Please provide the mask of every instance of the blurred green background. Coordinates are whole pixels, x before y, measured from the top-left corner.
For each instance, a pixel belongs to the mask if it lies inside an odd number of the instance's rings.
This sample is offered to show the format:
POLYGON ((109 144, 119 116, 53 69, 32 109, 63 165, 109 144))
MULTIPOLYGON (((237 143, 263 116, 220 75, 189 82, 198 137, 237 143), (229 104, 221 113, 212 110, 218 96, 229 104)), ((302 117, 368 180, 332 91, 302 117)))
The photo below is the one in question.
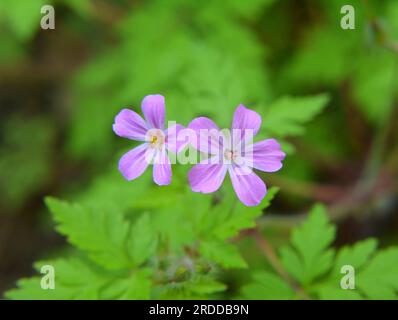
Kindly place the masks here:
MULTIPOLYGON (((135 182, 126 183, 116 169, 120 154, 135 144, 117 137, 111 130, 114 117, 121 108, 128 107, 139 112, 141 99, 147 94, 158 93, 165 95, 167 118, 187 125, 195 116, 209 116, 222 126, 228 127, 236 107, 240 102, 264 115, 262 137, 279 137, 287 154, 283 169, 276 174, 263 176, 268 185, 280 187, 280 191, 265 215, 258 220, 271 242, 277 246, 286 242, 289 230, 316 201, 325 203, 337 228, 336 247, 369 237, 377 237, 382 246, 398 243, 398 203, 397 199, 398 149, 398 0, 357 0, 235 0, 221 1, 171 0, 0 0, 0 294, 14 286, 17 279, 34 274, 32 262, 65 253, 65 239, 54 231, 54 224, 43 202, 44 196, 51 195, 75 201, 103 203, 110 200, 128 208, 128 202, 144 202, 138 190, 150 187, 150 172, 135 182), (40 30, 41 8, 45 3, 55 6, 55 30, 40 30), (340 7, 351 3, 355 9, 355 30, 342 30, 340 7)), ((160 209, 165 208, 183 188, 186 169, 176 168, 174 187, 152 200, 160 209)), ((255 256, 256 249, 248 243, 245 248, 255 256)))

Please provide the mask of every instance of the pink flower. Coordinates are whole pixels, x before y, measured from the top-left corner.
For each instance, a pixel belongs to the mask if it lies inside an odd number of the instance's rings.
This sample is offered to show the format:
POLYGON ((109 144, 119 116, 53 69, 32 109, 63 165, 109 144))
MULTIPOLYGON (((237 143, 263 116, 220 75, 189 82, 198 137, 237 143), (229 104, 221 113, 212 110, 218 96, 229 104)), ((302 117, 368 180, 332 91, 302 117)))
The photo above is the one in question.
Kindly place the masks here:
POLYGON ((177 141, 177 134, 183 127, 178 124, 172 126, 164 130, 165 114, 165 101, 163 95, 148 95, 143 99, 141 107, 145 120, 138 114, 132 110, 126 109, 121 110, 115 118, 115 122, 113 125, 113 130, 118 136, 143 142, 142 144, 123 155, 119 162, 119 170, 127 180, 131 180, 135 179, 143 174, 147 168, 149 164, 153 163, 153 179, 156 184, 161 185, 166 185, 170 184, 172 175, 170 159, 167 151, 171 151, 176 154, 182 147, 177 141))
POLYGON ((268 139, 253 144, 247 139, 257 134, 261 124, 261 117, 258 113, 243 106, 239 105, 234 114, 232 125, 232 131, 222 132, 212 120, 202 117, 194 119, 188 126, 197 134, 192 146, 199 150, 210 153, 210 158, 203 161, 193 167, 188 174, 191 187, 194 192, 211 193, 219 189, 228 171, 234 189, 240 201, 247 206, 254 206, 259 204, 267 193, 266 186, 262 179, 253 172, 253 168, 264 172, 274 172, 281 169, 285 153, 281 151, 280 144, 274 139, 268 139))

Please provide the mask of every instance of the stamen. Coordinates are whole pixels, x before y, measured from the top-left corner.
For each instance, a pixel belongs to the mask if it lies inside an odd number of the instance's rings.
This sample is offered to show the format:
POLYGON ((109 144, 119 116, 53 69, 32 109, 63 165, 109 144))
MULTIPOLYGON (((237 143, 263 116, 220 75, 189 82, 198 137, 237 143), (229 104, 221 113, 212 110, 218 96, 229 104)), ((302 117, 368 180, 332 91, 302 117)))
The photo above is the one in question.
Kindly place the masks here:
POLYGON ((237 156, 235 152, 231 150, 226 150, 224 153, 225 158, 230 161, 233 161, 236 157, 237 156))
POLYGON ((154 135, 154 136, 151 137, 151 139, 150 143, 152 144, 156 144, 156 143, 158 139, 158 137, 154 135))
POLYGON ((165 138, 164 133, 160 130, 156 129, 152 129, 148 134, 148 141, 150 145, 152 148, 161 149, 163 146, 165 142, 165 138))

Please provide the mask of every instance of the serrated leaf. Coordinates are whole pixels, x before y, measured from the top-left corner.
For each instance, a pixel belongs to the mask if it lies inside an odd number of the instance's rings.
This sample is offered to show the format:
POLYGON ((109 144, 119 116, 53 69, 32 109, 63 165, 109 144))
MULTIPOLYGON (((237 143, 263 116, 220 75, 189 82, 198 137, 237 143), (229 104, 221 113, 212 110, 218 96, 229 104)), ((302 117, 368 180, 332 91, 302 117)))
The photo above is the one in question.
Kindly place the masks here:
POLYGON ((398 299, 398 274, 397 270, 398 262, 398 248, 395 247, 379 251, 364 269, 360 271, 356 278, 356 286, 362 291, 363 291, 366 297, 372 299, 398 299))
POLYGON ((334 252, 332 249, 328 249, 329 245, 333 242, 335 234, 335 227, 329 224, 325 208, 318 203, 311 211, 307 220, 299 227, 293 230, 291 239, 292 247, 288 247, 282 248, 280 252, 283 265, 297 280, 303 284, 307 284, 330 269, 333 260, 334 252))
POLYGON ((151 225, 150 219, 148 214, 144 214, 143 216, 139 218, 133 226, 132 226, 130 234, 127 241, 127 247, 132 260, 135 265, 139 265, 146 261, 155 252, 157 243, 157 239, 155 234, 151 225))
POLYGON ((318 294, 319 292, 319 297, 324 300, 361 300, 362 298, 359 292, 354 290, 343 290, 340 286, 339 282, 336 284, 329 283, 317 289, 318 294))
POLYGON ((45 261, 36 263, 35 268, 39 271, 43 265, 49 265, 53 267, 55 277, 54 282, 55 286, 54 289, 41 289, 41 277, 34 277, 27 279, 21 279, 17 284, 18 288, 10 290, 6 293, 6 297, 10 299, 43 299, 47 300, 58 299, 98 299, 101 288, 106 285, 112 282, 113 276, 102 271, 93 265, 78 258, 71 258, 67 259, 61 259, 53 261, 45 261))
POLYGON ((46 300, 59 299, 65 300, 76 299, 92 300, 103 299, 149 299, 152 285, 150 279, 151 271, 147 269, 136 270, 132 275, 125 277, 119 274, 109 272, 98 267, 91 263, 80 258, 70 258, 51 261, 45 261, 36 263, 35 268, 39 271, 42 266, 47 265, 53 266, 55 277, 55 288, 45 290, 40 287, 41 277, 34 277, 27 279, 22 279, 17 283, 18 287, 7 292, 6 297, 10 299, 42 299, 46 300))
POLYGON ((215 241, 204 241, 200 243, 199 252, 206 258, 217 263, 222 266, 226 268, 246 268, 247 264, 246 263, 241 256, 237 248, 231 244, 215 241))
MULTIPOLYGON (((252 207, 248 207, 231 199, 232 201, 228 198, 223 200, 223 204, 220 208, 213 210, 217 212, 209 212, 209 216, 216 216, 222 212, 218 211, 229 212, 231 213, 223 219, 218 221, 212 232, 217 238, 224 240, 237 235, 241 230, 255 227, 255 219, 261 215, 262 215, 264 209, 268 207, 277 193, 279 189, 275 187, 271 187, 268 191, 260 206, 252 207)), ((234 197, 236 196, 233 191, 229 193, 234 197)))
MULTIPOLYGON (((394 247, 376 252, 377 241, 371 238, 359 242, 352 246, 345 246, 335 255, 333 250, 330 246, 334 238, 335 227, 329 224, 324 206, 317 204, 311 211, 306 221, 300 226, 295 228, 292 233, 291 246, 285 246, 280 249, 280 256, 282 264, 287 272, 302 285, 302 289, 306 292, 308 296, 324 299, 352 300, 365 299, 396 299, 398 295, 398 273, 396 272, 398 264, 398 248, 394 247), (342 283, 347 275, 354 276, 350 283, 355 285, 354 288, 343 288, 342 283), (341 268, 345 266, 352 266, 354 272, 348 273, 341 268)), ((262 281, 263 275, 255 279, 256 281, 246 285, 242 291, 245 298, 256 299, 263 298, 274 298, 273 293, 279 289, 273 289, 272 285, 282 289, 290 286, 275 275, 271 274, 263 286, 262 281)))
POLYGON ((189 290, 193 292, 194 293, 201 295, 209 294, 221 291, 223 291, 226 289, 226 285, 211 278, 207 277, 200 277, 200 278, 193 281, 189 284, 189 290))
POLYGON ((107 268, 114 269, 126 268, 132 265, 127 254, 125 246, 125 241, 129 230, 129 224, 125 221, 120 213, 101 208, 95 209, 91 207, 73 204, 53 198, 47 197, 46 203, 52 213, 57 224, 56 228, 59 232, 67 237, 69 242, 78 248, 86 251, 93 260, 107 268))
POLYGON ((310 121, 325 108, 329 100, 329 96, 326 93, 317 95, 305 97, 294 97, 286 96, 279 99, 272 103, 266 110, 262 124, 264 130, 272 136, 274 135, 278 137, 295 136, 303 134, 305 130, 305 124, 310 121))
POLYGON ((372 254, 373 254, 377 247, 377 240, 370 238, 365 240, 357 242, 352 246, 345 246, 339 250, 339 251, 334 262, 333 273, 336 274, 341 275, 340 273, 341 267, 345 265, 349 265, 353 266, 357 270, 361 268, 370 258, 372 254))
POLYGON ((242 288, 242 295, 244 299, 249 299, 253 300, 258 299, 262 299, 266 300, 271 299, 283 300, 292 299, 295 294, 291 287, 287 284, 280 278, 276 275, 268 272, 263 271, 254 273, 252 277, 253 281, 247 285, 242 288))
POLYGON ((366 239, 368 240, 361 241, 352 246, 345 246, 337 253, 333 268, 327 279, 320 283, 315 290, 322 299, 336 299, 353 300, 362 299, 361 293, 357 290, 346 289, 342 289, 340 283, 344 274, 341 273, 342 267, 348 265, 353 267, 357 273, 370 259, 377 246, 377 241, 374 239, 366 239))
POLYGON ((372 254, 375 251, 376 241, 372 239, 360 242, 352 247, 347 247, 343 248, 334 268, 334 270, 325 281, 318 285, 315 290, 322 299, 397 299, 398 295, 398 278, 396 270, 398 263, 398 248, 390 248, 377 252, 372 258, 372 254), (342 289, 340 283, 344 274, 337 273, 342 264, 347 265, 351 265, 354 269, 354 281, 355 287, 352 289, 342 289))
POLYGON ((226 285, 213 279, 212 276, 194 275, 194 276, 184 281, 176 281, 170 282, 166 284, 155 287, 155 293, 154 295, 156 299, 209 299, 211 295, 226 289, 226 285))
POLYGON ((150 277, 151 273, 147 270, 139 270, 134 273, 125 281, 127 285, 127 289, 124 293, 119 299, 126 300, 140 300, 149 299, 151 294, 151 287, 152 285, 150 277))

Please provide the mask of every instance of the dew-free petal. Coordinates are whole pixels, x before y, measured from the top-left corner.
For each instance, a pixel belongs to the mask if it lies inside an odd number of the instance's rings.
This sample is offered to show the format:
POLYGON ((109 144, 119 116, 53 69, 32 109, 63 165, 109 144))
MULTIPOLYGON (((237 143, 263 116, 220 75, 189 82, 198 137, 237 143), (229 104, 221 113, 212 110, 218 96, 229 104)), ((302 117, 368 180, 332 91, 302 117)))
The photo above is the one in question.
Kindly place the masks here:
POLYGON ((227 166, 220 163, 208 163, 209 160, 205 160, 205 161, 196 165, 189 171, 188 176, 191 187, 193 192, 212 193, 219 189, 221 185, 224 180, 227 170, 227 166))
POLYGON ((252 147, 252 151, 245 154, 245 160, 247 165, 256 169, 266 172, 276 172, 282 168, 282 161, 285 157, 285 153, 281 149, 280 144, 274 139, 267 139, 254 143, 252 147))
POLYGON ((127 180, 132 180, 142 175, 150 163, 153 151, 147 147, 147 143, 144 143, 123 155, 119 162, 119 170, 127 180))
POLYGON ((260 204, 265 195, 267 191, 266 186, 262 179, 255 174, 250 168, 244 167, 230 166, 228 170, 230 175, 231 181, 236 194, 241 202, 247 206, 255 206, 260 204))
POLYGON ((196 149, 202 152, 212 154, 214 155, 222 152, 223 146, 223 140, 224 138, 219 128, 213 121, 206 117, 199 117, 192 120, 188 127, 195 133, 190 142, 192 146, 196 149))
POLYGON ((150 128, 154 128, 163 129, 165 120, 165 98, 161 95, 157 94, 155 95, 148 95, 143 99, 141 107, 145 118, 150 128))
POLYGON ((131 110, 127 109, 122 109, 115 118, 115 121, 113 125, 113 131, 118 135, 122 137, 134 140, 145 141, 145 135, 148 129, 145 122, 141 116, 137 113, 131 110))
POLYGON ((161 149, 163 150, 157 150, 153 160, 153 179, 156 184, 161 185, 167 185, 171 183, 172 170, 171 169, 171 164, 165 148, 161 149))
POLYGON ((244 105, 240 104, 237 108, 234 113, 232 124, 232 133, 234 142, 232 143, 235 145, 240 142, 240 141, 244 136, 245 140, 251 138, 256 135, 261 125, 261 116, 256 112, 252 110, 245 107, 244 105), (236 135, 235 132, 240 129, 240 134, 236 135))

